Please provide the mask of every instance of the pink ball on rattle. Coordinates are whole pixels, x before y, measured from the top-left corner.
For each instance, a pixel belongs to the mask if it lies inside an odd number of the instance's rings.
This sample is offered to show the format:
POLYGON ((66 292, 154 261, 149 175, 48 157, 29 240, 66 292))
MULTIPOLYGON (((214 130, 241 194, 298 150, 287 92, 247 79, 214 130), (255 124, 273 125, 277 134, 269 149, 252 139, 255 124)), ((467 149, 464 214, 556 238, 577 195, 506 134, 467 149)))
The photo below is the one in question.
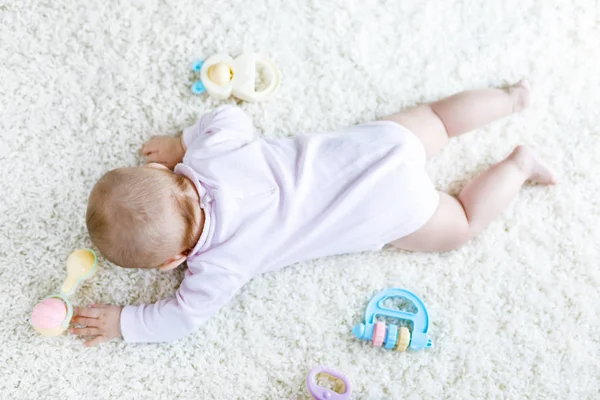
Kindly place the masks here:
POLYGON ((56 336, 62 333, 66 328, 63 323, 67 317, 68 312, 66 304, 60 298, 47 298, 36 305, 32 311, 31 322, 32 325, 36 331, 45 336, 56 336))

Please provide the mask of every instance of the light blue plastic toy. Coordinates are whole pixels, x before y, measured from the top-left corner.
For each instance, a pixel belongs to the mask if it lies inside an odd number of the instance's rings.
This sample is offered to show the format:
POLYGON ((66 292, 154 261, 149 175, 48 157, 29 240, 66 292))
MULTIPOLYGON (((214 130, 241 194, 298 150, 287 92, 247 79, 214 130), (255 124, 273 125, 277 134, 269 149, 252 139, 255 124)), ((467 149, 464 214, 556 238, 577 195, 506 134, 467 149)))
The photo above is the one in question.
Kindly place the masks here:
POLYGON ((358 339, 372 340, 374 347, 383 347, 387 349, 395 349, 404 352, 408 347, 412 350, 418 350, 432 346, 432 342, 428 337, 429 318, 425 305, 415 294, 407 290, 399 288, 392 288, 380 292, 374 296, 367 306, 365 314, 365 322, 353 327, 352 332, 358 339), (417 310, 415 313, 390 309, 383 307, 383 301, 392 298, 402 298, 411 302, 417 310), (384 318, 390 318, 412 322, 412 335, 408 327, 399 327, 394 324, 386 325, 385 321, 378 321, 377 317, 384 318))

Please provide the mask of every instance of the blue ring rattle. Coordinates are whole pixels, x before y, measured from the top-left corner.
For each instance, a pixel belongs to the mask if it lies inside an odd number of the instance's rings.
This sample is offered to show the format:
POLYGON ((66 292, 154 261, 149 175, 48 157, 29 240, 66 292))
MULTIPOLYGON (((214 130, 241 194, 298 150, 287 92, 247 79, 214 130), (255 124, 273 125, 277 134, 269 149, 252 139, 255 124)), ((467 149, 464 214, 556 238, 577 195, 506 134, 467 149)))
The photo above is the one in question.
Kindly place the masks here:
POLYGON ((383 347, 387 349, 395 349, 403 352, 408 348, 412 350, 419 350, 434 345, 428 337, 429 319, 427 309, 421 300, 414 294, 407 290, 399 288, 391 288, 379 292, 370 300, 365 312, 365 322, 354 326, 352 330, 353 335, 359 339, 372 341, 374 347, 383 347), (393 298, 402 298, 408 300, 416 309, 415 313, 390 309, 382 306, 384 301, 393 298), (412 326, 412 334, 408 327, 392 324, 386 325, 385 321, 380 321, 376 318, 392 318, 398 320, 411 322, 412 326))

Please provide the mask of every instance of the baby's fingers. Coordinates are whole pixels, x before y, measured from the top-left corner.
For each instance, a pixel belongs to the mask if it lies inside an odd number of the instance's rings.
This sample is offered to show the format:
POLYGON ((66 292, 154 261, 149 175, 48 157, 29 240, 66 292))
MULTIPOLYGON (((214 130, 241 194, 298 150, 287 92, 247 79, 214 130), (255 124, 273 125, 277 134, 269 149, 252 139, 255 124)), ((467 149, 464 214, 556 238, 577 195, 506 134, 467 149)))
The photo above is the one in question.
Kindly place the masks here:
POLYGON ((143 155, 147 155, 154 152, 158 151, 159 147, 157 141, 153 138, 143 143, 141 150, 140 148, 140 153, 143 155))
POLYGON ((143 145, 139 152, 141 156, 147 156, 158 151, 157 149, 148 148, 144 146, 143 145))
POLYGON ((95 309, 102 308, 107 308, 110 306, 107 304, 90 304, 90 308, 97 308, 95 309))
POLYGON ((154 153, 146 154, 145 156, 146 160, 148 163, 157 162, 161 162, 160 157, 161 159, 161 155, 157 152, 152 152, 154 153))
POLYGON ((84 345, 84 346, 88 347, 92 347, 105 342, 107 341, 107 338, 105 336, 99 335, 92 339, 85 342, 84 345))
POLYGON ((89 318, 74 316, 73 321, 74 323, 88 327, 98 327, 100 322, 100 320, 96 318, 89 318))
POLYGON ((81 317, 98 318, 102 312, 100 309, 87 308, 83 307, 75 307, 74 314, 77 317, 81 317))
POLYGON ((97 336, 101 334, 100 330, 97 328, 91 328, 88 327, 84 328, 71 328, 69 331, 70 333, 81 336, 97 336))

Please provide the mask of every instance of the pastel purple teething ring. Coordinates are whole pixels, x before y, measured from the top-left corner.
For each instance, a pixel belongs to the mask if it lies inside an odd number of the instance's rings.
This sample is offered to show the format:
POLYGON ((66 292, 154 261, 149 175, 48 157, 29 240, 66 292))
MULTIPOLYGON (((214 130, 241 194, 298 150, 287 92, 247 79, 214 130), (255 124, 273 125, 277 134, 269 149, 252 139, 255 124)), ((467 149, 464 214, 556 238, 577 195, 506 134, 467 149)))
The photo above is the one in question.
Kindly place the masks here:
POLYGON ((315 400, 349 400, 351 393, 351 385, 348 379, 341 373, 325 366, 316 366, 310 370, 306 380, 306 384, 309 391, 315 400), (317 377, 319 373, 323 373, 339 379, 344 383, 345 389, 343 393, 338 393, 332 390, 319 386, 316 381, 317 377))

